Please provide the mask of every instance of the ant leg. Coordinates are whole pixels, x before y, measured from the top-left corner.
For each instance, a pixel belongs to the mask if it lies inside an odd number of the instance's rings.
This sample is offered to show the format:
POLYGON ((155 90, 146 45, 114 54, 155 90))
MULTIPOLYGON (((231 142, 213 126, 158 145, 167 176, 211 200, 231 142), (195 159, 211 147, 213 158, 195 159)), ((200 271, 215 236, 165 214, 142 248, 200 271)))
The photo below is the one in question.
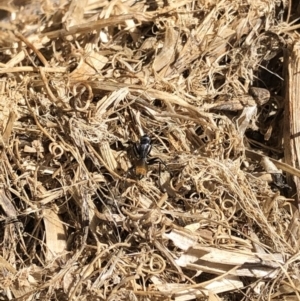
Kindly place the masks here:
POLYGON ((134 176, 134 166, 131 166, 130 169, 129 167, 125 173, 125 178, 133 178, 134 176))
POLYGON ((149 164, 147 165, 152 165, 158 163, 159 167, 159 184, 160 188, 162 188, 164 190, 163 186, 161 182, 161 165, 164 165, 165 169, 168 170, 167 166, 164 162, 164 161, 159 158, 156 157, 154 158, 149 159, 147 163, 149 164))
POLYGON ((148 160, 147 161, 148 165, 152 165, 157 163, 162 164, 163 164, 166 169, 167 167, 167 166, 164 162, 164 161, 159 158, 155 157, 156 158, 151 158, 148 160))

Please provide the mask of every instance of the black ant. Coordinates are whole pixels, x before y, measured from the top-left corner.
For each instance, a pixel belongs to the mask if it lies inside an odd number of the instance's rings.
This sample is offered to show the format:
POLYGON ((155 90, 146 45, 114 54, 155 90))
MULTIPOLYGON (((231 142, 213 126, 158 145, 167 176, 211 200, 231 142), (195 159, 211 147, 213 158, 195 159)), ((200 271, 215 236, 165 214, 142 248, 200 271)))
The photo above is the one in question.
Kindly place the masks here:
MULTIPOLYGON (((148 165, 151 165, 157 163, 161 163, 165 166, 167 165, 159 158, 152 158, 148 160, 147 161, 147 157, 150 153, 152 148, 151 142, 151 138, 147 135, 143 135, 140 139, 139 143, 134 144, 133 150, 135 155, 137 159, 135 165, 135 175, 140 178, 141 178, 147 175, 148 169, 148 165)), ((160 164, 159 166, 159 171, 160 169, 160 164)))

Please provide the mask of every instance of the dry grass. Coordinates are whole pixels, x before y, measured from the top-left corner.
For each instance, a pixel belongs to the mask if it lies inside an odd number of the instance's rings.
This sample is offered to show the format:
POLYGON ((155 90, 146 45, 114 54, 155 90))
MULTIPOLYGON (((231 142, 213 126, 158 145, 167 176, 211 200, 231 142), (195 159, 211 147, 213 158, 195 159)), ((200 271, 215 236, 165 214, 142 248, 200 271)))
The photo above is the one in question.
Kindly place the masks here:
POLYGON ((1 5, 0 124, 1 128, 0 267, 0 300, 205 300, 300 300, 299 281, 300 252, 299 211, 292 183, 286 184, 283 174, 299 176, 299 169, 284 163, 283 121, 285 64, 294 43, 298 38, 297 11, 288 1, 234 1, 230 0, 136 1, 24 1, 1 5), (152 138, 151 157, 157 157, 165 163, 149 165, 147 177, 136 178, 133 147, 144 133, 152 138))

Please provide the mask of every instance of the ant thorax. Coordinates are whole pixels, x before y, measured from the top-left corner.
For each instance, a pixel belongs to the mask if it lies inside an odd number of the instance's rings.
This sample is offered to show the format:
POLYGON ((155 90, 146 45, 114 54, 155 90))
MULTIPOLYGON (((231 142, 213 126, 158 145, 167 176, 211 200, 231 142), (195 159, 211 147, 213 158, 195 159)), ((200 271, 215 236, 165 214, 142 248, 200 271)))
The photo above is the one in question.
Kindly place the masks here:
POLYGON ((151 144, 151 140, 149 136, 147 135, 145 135, 141 137, 140 141, 141 142, 134 145, 134 152, 136 157, 140 159, 146 159, 150 152, 152 147, 151 144))

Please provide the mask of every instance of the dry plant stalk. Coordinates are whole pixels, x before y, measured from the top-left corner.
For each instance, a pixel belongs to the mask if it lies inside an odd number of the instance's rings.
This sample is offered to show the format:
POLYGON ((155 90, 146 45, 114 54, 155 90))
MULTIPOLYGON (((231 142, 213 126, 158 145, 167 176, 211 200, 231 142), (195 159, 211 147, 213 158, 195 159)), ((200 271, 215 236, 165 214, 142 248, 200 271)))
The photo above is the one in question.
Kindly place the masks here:
POLYGON ((285 181, 285 173, 293 176, 298 191, 299 172, 297 107, 299 44, 295 44, 289 63, 288 101, 280 97, 282 84, 283 48, 290 47, 299 37, 284 15, 279 14, 278 7, 286 9, 288 18, 297 19, 297 13, 282 0, 256 1, 133 1, 21 1, 2 6, 0 45, 0 128, 1 132, 0 193, 0 299, 42 300, 218 300, 268 300, 299 299, 299 210, 293 206, 294 197, 287 198, 290 187, 285 181), (152 147, 148 157, 149 144, 140 146, 142 156, 138 158, 134 148, 145 134, 149 136, 152 147), (136 177, 135 164, 148 164, 146 176, 136 177), (283 120, 286 124, 286 135, 282 131, 283 120))
MULTIPOLYGON (((284 143, 285 147, 285 162, 293 167, 299 169, 300 155, 300 137, 297 136, 300 131, 300 125, 299 118, 300 110, 298 98, 299 93, 300 77, 299 73, 300 71, 300 43, 295 43, 292 50, 291 54, 288 58, 287 65, 286 96, 284 122, 285 120, 285 133, 284 137, 285 139, 284 143)), ((295 185, 297 197, 298 207, 300 210, 300 202, 299 198, 300 192, 300 181, 299 177, 295 176, 292 179, 295 185)))

